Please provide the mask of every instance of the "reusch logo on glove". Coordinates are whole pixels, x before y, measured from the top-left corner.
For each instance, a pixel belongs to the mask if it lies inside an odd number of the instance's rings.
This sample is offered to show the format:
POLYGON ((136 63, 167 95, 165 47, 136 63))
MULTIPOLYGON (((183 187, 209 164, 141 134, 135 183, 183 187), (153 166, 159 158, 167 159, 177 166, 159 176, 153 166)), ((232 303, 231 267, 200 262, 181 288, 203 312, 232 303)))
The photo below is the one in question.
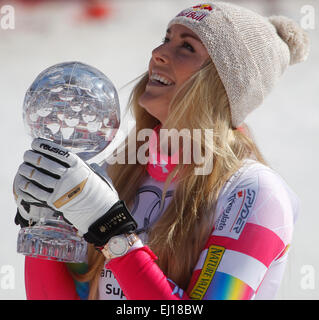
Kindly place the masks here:
POLYGON ((43 150, 47 150, 51 152, 56 153, 62 156, 65 156, 67 159, 69 156, 69 152, 67 151, 65 151, 55 147, 53 147, 44 143, 43 142, 40 146, 40 148, 45 149, 43 150))

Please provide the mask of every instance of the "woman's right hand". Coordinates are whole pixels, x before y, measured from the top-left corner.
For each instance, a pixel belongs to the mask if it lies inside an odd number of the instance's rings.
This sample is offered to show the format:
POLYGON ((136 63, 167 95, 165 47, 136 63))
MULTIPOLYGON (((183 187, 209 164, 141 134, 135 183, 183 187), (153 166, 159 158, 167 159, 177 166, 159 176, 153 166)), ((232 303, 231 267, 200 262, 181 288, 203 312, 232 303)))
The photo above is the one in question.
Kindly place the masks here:
POLYGON ((47 216, 49 215, 53 215, 54 211, 45 204, 38 200, 33 198, 28 194, 24 192, 18 187, 22 176, 17 173, 14 179, 13 186, 13 191, 14 197, 17 207, 17 212, 15 217, 15 221, 16 225, 20 225, 22 227, 26 227, 34 224, 39 221, 41 217, 47 216))

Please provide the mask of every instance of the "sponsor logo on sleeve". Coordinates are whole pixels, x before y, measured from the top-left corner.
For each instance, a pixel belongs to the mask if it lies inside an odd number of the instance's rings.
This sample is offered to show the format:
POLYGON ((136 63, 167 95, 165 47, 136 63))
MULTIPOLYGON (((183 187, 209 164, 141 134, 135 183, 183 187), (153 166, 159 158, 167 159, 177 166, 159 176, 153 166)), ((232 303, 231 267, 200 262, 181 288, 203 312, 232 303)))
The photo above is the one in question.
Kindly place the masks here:
POLYGON ((238 239, 248 218, 252 211, 253 206, 255 202, 256 196, 255 190, 247 188, 248 189, 242 189, 231 195, 227 200, 226 206, 218 218, 216 222, 214 231, 214 235, 218 236, 222 236, 229 237, 234 239, 238 239))
POLYGON ((224 247, 213 245, 211 245, 208 249, 204 264, 198 279, 190 293, 190 298, 194 300, 202 300, 212 280, 220 262, 224 253, 225 249, 224 247))

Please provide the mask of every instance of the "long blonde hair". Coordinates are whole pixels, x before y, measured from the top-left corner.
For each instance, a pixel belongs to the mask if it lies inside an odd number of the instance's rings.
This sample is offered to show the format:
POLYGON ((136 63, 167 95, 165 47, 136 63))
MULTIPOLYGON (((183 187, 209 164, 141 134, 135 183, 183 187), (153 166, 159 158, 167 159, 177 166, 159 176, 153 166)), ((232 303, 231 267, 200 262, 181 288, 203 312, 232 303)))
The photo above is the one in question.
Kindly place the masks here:
MULTIPOLYGON (((169 109, 169 118, 161 125, 168 129, 174 128, 178 130, 185 128, 190 129, 200 129, 203 133, 205 129, 213 129, 213 135, 208 137, 209 145, 205 150, 207 159, 213 159, 213 168, 210 174, 204 175, 194 175, 195 163, 186 164, 179 163, 168 177, 165 183, 162 199, 164 199, 166 190, 176 173, 178 177, 172 200, 159 220, 153 225, 148 234, 148 245, 158 257, 157 263, 166 276, 186 290, 194 267, 212 229, 216 205, 220 191, 226 182, 242 165, 244 159, 253 157, 262 163, 266 163, 252 138, 246 125, 245 133, 232 127, 230 109, 226 92, 213 63, 209 61, 183 85, 171 102, 169 109)), ((146 166, 138 163, 132 164, 115 164, 108 167, 108 173, 112 180, 121 200, 125 201, 129 208, 132 204, 137 190, 147 174, 146 166)), ((136 132, 145 128, 153 129, 160 122, 139 105, 139 98, 144 91, 149 75, 145 73, 132 91, 129 102, 129 108, 136 120, 136 132)), ((89 256, 89 271, 84 275, 73 275, 79 281, 90 281, 90 288, 89 299, 98 299, 98 284, 105 258, 90 245, 89 256)), ((130 139, 136 139, 129 135, 125 142, 123 151, 128 159, 128 144, 130 139)), ((192 141, 202 146, 207 146, 207 137, 201 136, 201 141, 192 141)), ((142 145, 141 141, 136 141, 136 151, 142 145)))

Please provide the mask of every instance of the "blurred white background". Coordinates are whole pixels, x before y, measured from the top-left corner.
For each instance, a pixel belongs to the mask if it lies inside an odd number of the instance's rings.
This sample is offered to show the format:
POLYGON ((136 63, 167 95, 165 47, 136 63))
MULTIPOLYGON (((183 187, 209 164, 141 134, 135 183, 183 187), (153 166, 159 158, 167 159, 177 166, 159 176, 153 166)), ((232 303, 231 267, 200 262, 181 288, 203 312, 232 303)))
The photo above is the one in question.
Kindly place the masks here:
MULTIPOLYGON (((47 1, 36 0, 14 1, 0 1, 0 204, 1 208, 0 251, 0 299, 25 299, 24 280, 24 257, 16 253, 16 240, 19 228, 13 222, 16 210, 12 194, 12 182, 25 150, 30 147, 30 139, 26 136, 22 119, 22 105, 25 92, 38 74, 47 67, 60 62, 77 60, 94 66, 102 71, 113 81, 119 93, 122 111, 125 107, 132 85, 123 87, 146 70, 152 49, 160 43, 165 34, 168 21, 184 8, 198 3, 198 1, 179 0, 47 1), (14 10, 14 28, 9 30, 5 5, 11 5, 14 10)), ((317 16, 319 12, 318 0, 263 0, 245 1, 233 0, 229 1, 248 7, 264 15, 285 15, 294 19, 307 29, 311 38, 312 48, 308 61, 288 68, 280 82, 261 107, 248 117, 247 123, 251 128, 259 146, 269 163, 288 183, 301 199, 301 211, 295 230, 293 243, 287 268, 277 299, 319 299, 319 254, 318 243, 319 211, 317 202, 318 198, 319 120, 319 81, 318 77, 319 53, 319 37, 317 16)))

